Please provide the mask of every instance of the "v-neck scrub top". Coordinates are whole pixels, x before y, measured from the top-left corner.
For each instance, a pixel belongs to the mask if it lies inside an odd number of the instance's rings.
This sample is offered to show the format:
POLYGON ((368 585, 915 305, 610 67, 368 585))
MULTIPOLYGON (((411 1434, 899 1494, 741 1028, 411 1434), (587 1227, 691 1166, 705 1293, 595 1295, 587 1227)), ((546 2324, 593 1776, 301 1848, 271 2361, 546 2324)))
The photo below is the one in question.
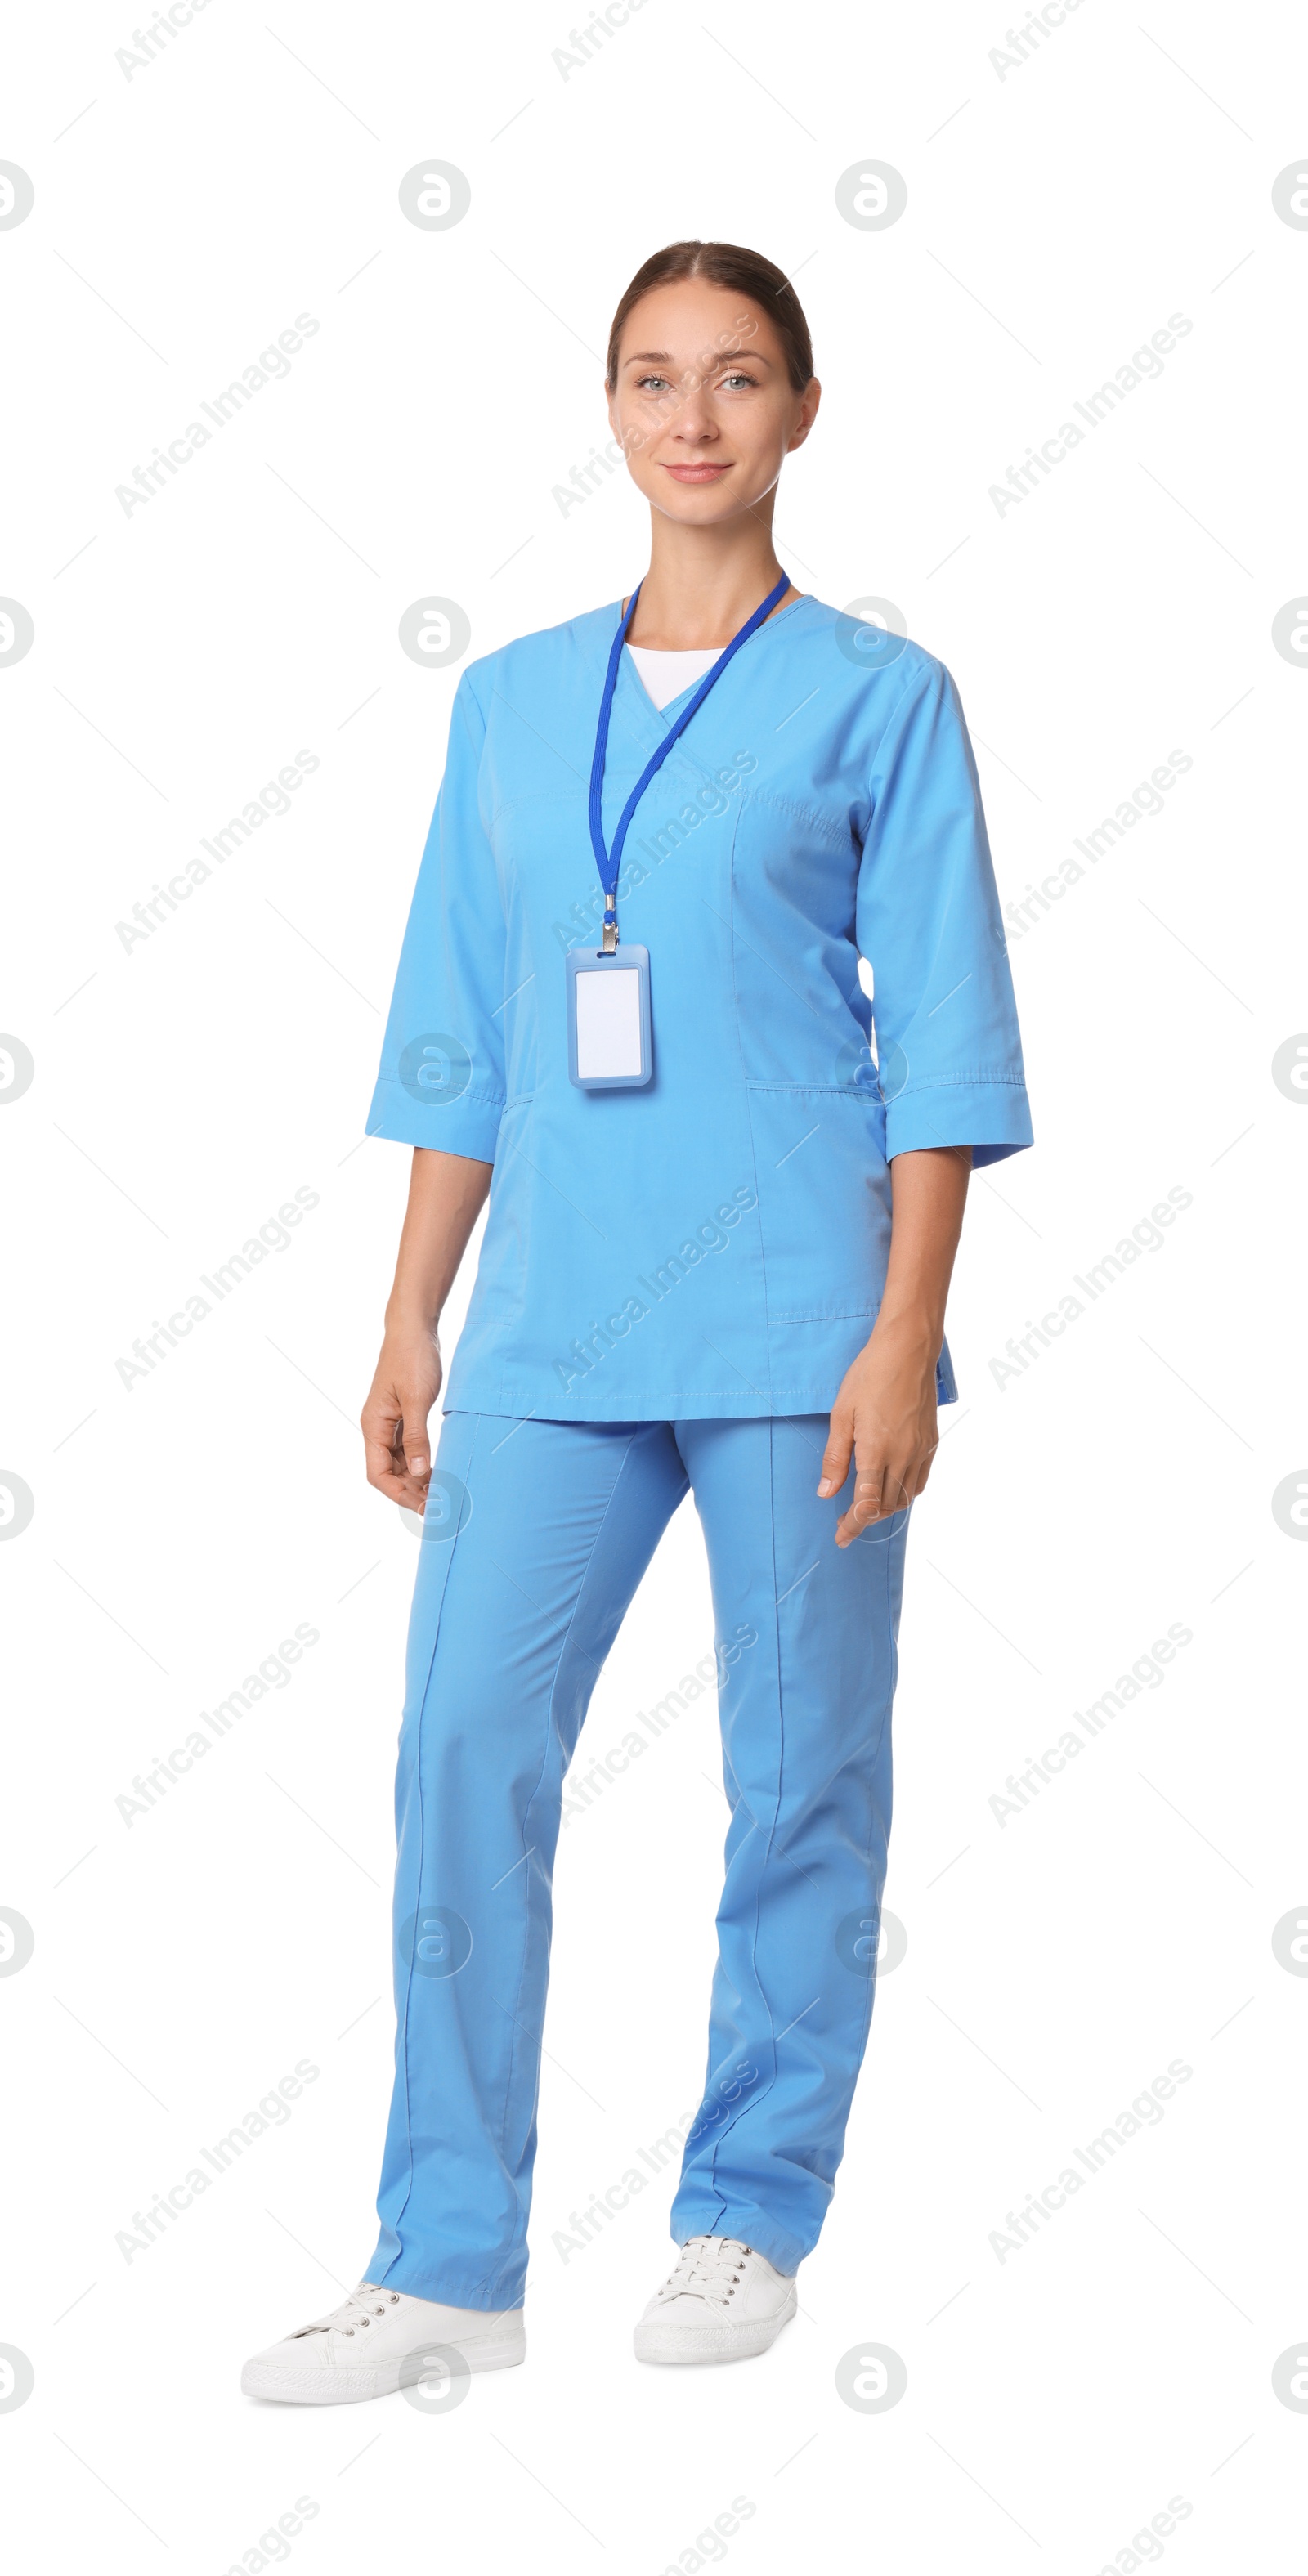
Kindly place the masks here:
POLYGON ((691 650, 634 647, 629 644, 624 648, 634 663, 641 683, 656 709, 662 710, 675 698, 683 696, 691 686, 706 676, 719 657, 719 649, 691 650))
MULTIPOLYGON (((586 815, 596 723, 620 602, 510 643, 465 670, 453 704, 446 766, 405 933, 368 1132, 493 1164, 485 1231, 468 1315, 447 1375, 442 1409, 589 1422, 826 1412, 876 1319, 892 1231, 889 1159, 920 1147, 969 1146, 981 1167, 1032 1142, 1011 978, 971 747, 951 674, 912 642, 870 631, 807 594, 772 616, 738 652, 647 789, 629 828, 617 893, 620 937, 649 949, 654 1076, 645 1088, 581 1090, 569 1078, 565 954, 598 943, 603 904, 586 815)), ((626 652, 620 656, 602 800, 606 846, 631 788, 688 697, 656 709, 626 652)), ((942 1399, 955 1395, 947 1350, 938 1373, 942 1399)))

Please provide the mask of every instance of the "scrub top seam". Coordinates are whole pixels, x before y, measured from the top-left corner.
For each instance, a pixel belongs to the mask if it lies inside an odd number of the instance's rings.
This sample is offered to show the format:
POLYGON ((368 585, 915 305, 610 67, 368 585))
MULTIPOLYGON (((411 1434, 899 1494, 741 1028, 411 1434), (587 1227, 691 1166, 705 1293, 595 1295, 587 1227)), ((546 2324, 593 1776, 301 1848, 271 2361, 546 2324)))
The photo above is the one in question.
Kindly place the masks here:
MULTIPOLYGON (((473 1105, 494 1109, 502 1113, 508 1104, 504 1096, 471 1084, 457 1095, 457 1099, 473 1105)), ((407 1087, 396 1075, 379 1074, 376 1088, 396 1091, 405 1090, 408 1097, 407 1087)), ((414 1106, 430 1108, 438 1104, 416 1102, 414 1106)))
POLYGON ((978 1070, 928 1076, 916 1083, 911 1081, 885 1105, 891 1107, 918 1094, 937 1088, 970 1088, 976 1086, 1026 1088, 1024 1078, 1010 1073, 978 1070))
MULTIPOLYGON (((863 1110, 875 1109, 883 1105, 878 1096, 871 1091, 850 1083, 789 1082, 767 1078, 744 1077, 744 1088, 750 1092, 808 1095, 845 1099, 863 1110)), ((908 1085, 905 1093, 897 1094, 896 1098, 907 1096, 908 1085)))
POLYGON ((800 802, 754 786, 743 786, 739 791, 723 791, 740 794, 742 803, 747 802, 759 808, 769 808, 795 818, 837 850, 857 853, 857 845, 852 832, 847 832, 814 809, 800 802))
MULTIPOLYGON (((754 1208, 763 1292, 764 1332, 767 1346, 768 1406, 774 1405, 776 1391, 772 1379, 773 1359, 770 1330, 771 1321, 761 1195, 759 1188, 758 1146, 749 1102, 743 1033, 741 1027, 736 951, 736 849, 739 832, 740 814, 739 809, 734 819, 728 863, 729 934, 734 1026, 738 1063, 744 1094, 749 1131, 754 1208)), ((727 1390, 707 1390, 714 1398, 727 1390)), ((684 1395, 691 1390, 677 1390, 684 1395)))
MULTIPOLYGON (((737 1388, 708 1388, 661 1389, 656 1411, 634 1414, 629 1408, 606 1415, 540 1415, 534 1407, 524 1408, 519 1398, 507 1394, 501 1385, 501 1402, 495 1418, 556 1420, 571 1423, 582 1421, 609 1423, 664 1421, 678 1417, 668 1414, 669 1397, 690 1398, 697 1402, 734 1397, 737 1388)), ((762 1409, 758 1415, 684 1416, 680 1418, 788 1418, 772 1399, 778 1396, 813 1399, 794 1408, 799 1414, 829 1411, 836 1398, 808 1385, 774 1387, 766 1398, 756 1389, 762 1409)), ((879 1306, 827 1313, 770 1317, 771 1322, 790 1326, 861 1320, 880 1312, 879 1306)), ((465 1325, 465 1331, 502 1331, 511 1328, 511 1318, 465 1325)), ((462 1413, 472 1409, 462 1403, 442 1407, 443 1415, 462 1413)), ((832 1375, 837 1388, 847 1371, 847 1365, 832 1375)))
MULTIPOLYGON (((914 668, 905 677, 903 686, 887 714, 870 756, 870 765, 874 769, 914 689, 929 686, 930 674, 914 668)), ((851 821, 860 867, 866 854, 866 843, 876 827, 880 803, 869 787, 865 809, 858 808, 859 821, 866 810, 866 824, 861 830, 852 815, 851 821)), ((946 670, 944 664, 937 664, 940 671, 946 670)), ((889 767, 893 773, 894 753, 889 767)))

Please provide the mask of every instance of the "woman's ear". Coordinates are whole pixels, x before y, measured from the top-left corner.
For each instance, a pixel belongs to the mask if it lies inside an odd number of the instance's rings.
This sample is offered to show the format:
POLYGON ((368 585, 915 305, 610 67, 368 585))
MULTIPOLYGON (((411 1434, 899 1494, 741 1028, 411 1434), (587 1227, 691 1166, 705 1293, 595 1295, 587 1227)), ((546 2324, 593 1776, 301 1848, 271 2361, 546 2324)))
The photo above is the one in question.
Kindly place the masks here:
POLYGON ((804 442, 812 426, 819 407, 822 389, 818 380, 814 378, 806 389, 802 398, 798 424, 788 443, 787 452, 792 452, 804 442))

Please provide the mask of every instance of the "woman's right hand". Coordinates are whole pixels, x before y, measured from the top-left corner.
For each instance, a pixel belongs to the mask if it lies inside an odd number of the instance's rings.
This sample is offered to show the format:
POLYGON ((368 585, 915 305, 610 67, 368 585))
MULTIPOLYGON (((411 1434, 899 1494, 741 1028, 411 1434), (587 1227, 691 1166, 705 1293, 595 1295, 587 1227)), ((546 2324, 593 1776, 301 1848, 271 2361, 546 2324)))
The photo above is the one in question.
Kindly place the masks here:
POLYGON ((418 1324, 397 1327, 388 1324, 374 1378, 361 1414, 368 1481, 390 1500, 421 1515, 425 1510, 431 1467, 427 1420, 441 1385, 442 1369, 435 1325, 418 1324))

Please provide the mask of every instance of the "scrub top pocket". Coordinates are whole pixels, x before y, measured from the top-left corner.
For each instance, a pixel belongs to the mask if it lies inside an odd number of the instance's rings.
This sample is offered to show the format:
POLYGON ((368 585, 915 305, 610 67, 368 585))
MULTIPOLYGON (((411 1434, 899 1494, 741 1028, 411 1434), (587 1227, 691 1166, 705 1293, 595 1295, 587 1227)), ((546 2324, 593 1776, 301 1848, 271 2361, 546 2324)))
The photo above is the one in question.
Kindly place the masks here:
POLYGON ((757 1172, 768 1320, 776 1324, 876 1316, 888 1257, 891 1215, 890 1176, 884 1157, 884 1111, 879 1100, 848 1089, 749 1086, 747 1096, 757 1172))

